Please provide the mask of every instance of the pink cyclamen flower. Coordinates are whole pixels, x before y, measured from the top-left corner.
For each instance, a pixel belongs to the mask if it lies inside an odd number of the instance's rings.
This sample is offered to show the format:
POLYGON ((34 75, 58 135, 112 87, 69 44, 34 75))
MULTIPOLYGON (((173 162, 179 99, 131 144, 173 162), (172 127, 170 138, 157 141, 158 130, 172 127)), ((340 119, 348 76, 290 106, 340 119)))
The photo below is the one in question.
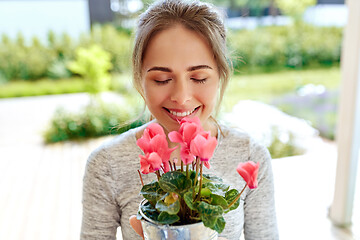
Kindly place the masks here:
POLYGON ((190 118, 184 117, 186 118, 181 119, 180 124, 180 129, 177 131, 173 131, 168 134, 169 138, 172 142, 180 143, 181 148, 180 152, 180 156, 185 165, 192 163, 194 160, 194 155, 191 153, 190 148, 190 144, 191 142, 199 132, 203 131, 203 129, 201 125, 201 123, 198 117, 190 118))
POLYGON ((204 165, 208 168, 210 168, 209 161, 213 154, 217 145, 217 141, 216 137, 212 137, 210 133, 211 132, 207 132, 203 131, 196 135, 194 139, 191 141, 190 148, 191 153, 196 156, 200 158, 200 160, 204 162, 204 165))
POLYGON ((160 137, 165 139, 166 141, 166 136, 163 129, 159 124, 155 123, 152 123, 148 125, 148 126, 144 131, 142 137, 137 140, 137 145, 142 149, 144 153, 153 152, 153 149, 150 143, 151 139, 152 139, 157 136, 161 136, 160 137))
POLYGON ((151 152, 153 153, 148 153, 144 155, 146 156, 140 155, 139 154, 140 159, 141 171, 143 174, 146 174, 154 172, 160 169, 161 168, 162 160, 159 155, 155 152, 151 152))
POLYGON ((143 136, 137 140, 137 145, 142 149, 145 154, 153 153, 153 152, 157 153, 160 158, 161 158, 164 168, 164 172, 168 172, 170 170, 169 163, 170 156, 171 154, 176 148, 170 148, 169 149, 167 140, 163 129, 159 124, 155 123, 151 123, 144 131, 143 136))
POLYGON ((248 185, 250 189, 258 188, 257 187, 258 184, 257 179, 259 166, 259 162, 257 163, 256 163, 252 161, 248 161, 246 162, 242 162, 238 164, 237 171, 246 182, 248 185))

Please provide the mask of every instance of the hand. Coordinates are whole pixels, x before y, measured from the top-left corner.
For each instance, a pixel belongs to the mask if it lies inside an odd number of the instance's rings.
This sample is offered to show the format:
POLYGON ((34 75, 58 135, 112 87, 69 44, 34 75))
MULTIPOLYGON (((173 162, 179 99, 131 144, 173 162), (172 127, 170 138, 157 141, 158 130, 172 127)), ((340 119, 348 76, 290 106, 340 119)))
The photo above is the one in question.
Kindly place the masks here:
MULTIPOLYGON (((143 232, 141 224, 141 221, 137 219, 135 215, 132 215, 129 219, 130 224, 133 228, 136 233, 138 233, 144 240, 143 232)), ((218 240, 227 240, 226 238, 218 237, 218 240)))
POLYGON ((141 221, 136 218, 136 215, 131 215, 133 216, 130 216, 129 220, 130 224, 136 233, 138 234, 144 239, 143 231, 142 228, 141 221))

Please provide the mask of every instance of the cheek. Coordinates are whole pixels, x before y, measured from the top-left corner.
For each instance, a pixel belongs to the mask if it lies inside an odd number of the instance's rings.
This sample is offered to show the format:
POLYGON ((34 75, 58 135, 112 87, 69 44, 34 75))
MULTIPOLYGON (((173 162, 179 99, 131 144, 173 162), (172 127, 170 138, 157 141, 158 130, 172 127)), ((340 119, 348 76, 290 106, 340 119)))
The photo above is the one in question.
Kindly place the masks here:
POLYGON ((218 85, 212 85, 214 86, 210 86, 207 88, 203 88, 201 92, 201 97, 203 102, 208 104, 209 105, 215 105, 218 97, 218 85))
POLYGON ((159 94, 159 89, 149 86, 145 84, 144 87, 144 93, 145 101, 148 106, 160 104, 164 99, 165 94, 159 94))

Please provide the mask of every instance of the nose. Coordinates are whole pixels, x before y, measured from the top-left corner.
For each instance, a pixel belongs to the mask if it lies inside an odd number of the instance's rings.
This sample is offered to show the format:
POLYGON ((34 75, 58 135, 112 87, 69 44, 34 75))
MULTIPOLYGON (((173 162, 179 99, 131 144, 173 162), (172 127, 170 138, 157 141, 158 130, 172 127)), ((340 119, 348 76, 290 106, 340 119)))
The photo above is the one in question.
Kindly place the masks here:
POLYGON ((190 83, 184 79, 177 79, 175 84, 172 90, 171 99, 171 101, 173 101, 180 105, 185 105, 186 102, 190 100, 192 95, 190 83))

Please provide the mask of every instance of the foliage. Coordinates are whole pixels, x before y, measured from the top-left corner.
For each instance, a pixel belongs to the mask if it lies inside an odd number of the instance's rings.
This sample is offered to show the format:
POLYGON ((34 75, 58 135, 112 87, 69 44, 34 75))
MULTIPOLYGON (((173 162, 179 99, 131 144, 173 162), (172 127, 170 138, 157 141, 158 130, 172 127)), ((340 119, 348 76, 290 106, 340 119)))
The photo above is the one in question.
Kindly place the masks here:
POLYGON ((77 113, 70 112, 61 108, 56 111, 48 129, 44 132, 44 138, 47 143, 71 140, 78 140, 112 134, 118 134, 135 127, 142 125, 145 122, 141 119, 134 121, 130 120, 135 119, 137 111, 132 108, 126 107, 126 104, 122 105, 100 103, 98 104, 91 104, 77 113))
POLYGON ((68 78, 72 76, 71 72, 67 68, 67 62, 75 58, 75 46, 74 42, 69 35, 65 34, 60 36, 56 36, 54 32, 50 31, 48 35, 48 44, 49 48, 55 51, 56 59, 51 62, 49 67, 47 70, 47 76, 53 79, 68 78))
POLYGON ((26 46, 24 38, 20 33, 17 38, 14 42, 4 35, 2 36, 2 40, 0 44, 0 71, 6 80, 19 79, 29 80, 38 79, 46 76, 46 72, 50 65, 50 64, 55 58, 54 52, 50 49, 41 44, 37 38, 33 38, 31 44, 27 45, 26 46))
POLYGON ((75 53, 77 48, 88 48, 95 44, 97 44, 106 51, 110 53, 111 62, 114 67, 112 71, 117 73, 129 71, 131 50, 131 33, 127 30, 117 29, 111 25, 106 25, 102 26, 94 26, 91 32, 83 35, 76 41, 66 34, 58 35, 51 31, 49 32, 47 42, 41 43, 37 38, 33 38, 32 42, 27 43, 21 34, 14 40, 3 34, 0 44, 0 73, 2 81, 11 81, 16 79, 33 80, 48 77, 55 79, 71 77, 72 73, 66 68, 68 61, 75 61, 75 53))
POLYGON ((302 23, 295 27, 294 26, 268 27, 259 28, 252 30, 243 30, 230 32, 229 41, 229 46, 233 56, 233 64, 236 72, 247 72, 274 71, 286 68, 299 68, 338 65, 340 60, 342 37, 342 28, 328 27, 316 27, 302 23))
MULTIPOLYGON (((218 232, 222 232, 225 226, 225 221, 222 215, 239 206, 240 199, 237 199, 236 204, 228 208, 229 204, 234 200, 239 193, 236 189, 232 189, 219 178, 208 175, 203 176, 202 193, 201 198, 196 201, 193 200, 195 193, 199 188, 199 181, 195 181, 196 173, 197 172, 190 170, 188 174, 189 178, 186 177, 186 173, 180 170, 169 172, 162 175, 158 182, 152 182, 143 186, 140 193, 149 201, 141 207, 141 211, 149 218, 161 224, 172 224, 177 225, 195 223, 201 221, 208 227, 218 232), (183 212, 192 212, 194 216, 183 212), (170 204, 166 204, 169 200, 174 202, 170 204), (173 195, 177 196, 174 199, 173 195), (184 211, 180 212, 181 208, 184 211)), ((137 218, 143 218, 139 213, 137 218)))
POLYGON ((251 161, 242 162, 237 166, 236 170, 246 183, 241 192, 235 189, 230 189, 230 186, 224 183, 220 177, 203 174, 203 166, 210 168, 210 160, 217 145, 217 139, 211 136, 209 132, 204 131, 198 118, 185 118, 181 119, 179 131, 173 131, 168 134, 168 139, 173 142, 180 143, 180 156, 181 166, 179 169, 174 163, 170 161, 171 152, 177 148, 168 148, 167 137, 162 127, 156 123, 149 124, 143 133, 143 136, 137 140, 137 144, 145 154, 140 156, 141 174, 155 173, 159 181, 154 181, 143 186, 140 192, 149 203, 142 204, 138 218, 140 219, 145 216, 158 224, 173 225, 182 225, 201 222, 207 227, 221 233, 225 227, 225 220, 223 216, 226 213, 237 208, 240 204, 240 196, 247 186, 251 189, 257 188, 257 178, 259 163, 255 163, 251 161))
POLYGON ((81 75, 85 79, 87 92, 92 94, 96 94, 102 91, 105 91, 109 89, 111 82, 111 76, 108 72, 112 67, 110 60, 111 57, 109 53, 103 50, 100 46, 96 45, 92 45, 89 49, 81 48, 76 49, 76 61, 73 61, 68 64, 68 68, 74 73, 81 75))
POLYGON ((282 12, 286 14, 297 18, 301 16, 305 10, 307 8, 316 4, 317 1, 315 0, 299 0, 295 1, 291 0, 275 0, 276 4, 282 11, 282 12))
POLYGON ((273 159, 286 157, 291 156, 300 155, 304 153, 304 149, 299 148, 294 142, 295 138, 294 134, 289 133, 289 135, 286 139, 282 139, 280 131, 275 126, 272 130, 272 137, 270 146, 267 147, 269 151, 271 156, 273 159))
POLYGON ((129 72, 129 67, 131 63, 131 51, 132 47, 131 34, 127 29, 117 29, 111 25, 94 25, 89 35, 83 37, 79 45, 83 47, 88 47, 94 44, 100 45, 103 49, 111 54, 111 62, 113 65, 113 71, 117 73, 124 73, 129 72))
POLYGON ((338 98, 338 91, 334 90, 330 91, 323 88, 324 90, 320 92, 311 92, 303 95, 295 94, 287 94, 283 96, 276 98, 273 102, 274 105, 278 107, 283 111, 291 115, 305 119, 309 121, 315 128, 319 130, 321 136, 333 140, 335 136, 336 122, 337 118, 338 98))

